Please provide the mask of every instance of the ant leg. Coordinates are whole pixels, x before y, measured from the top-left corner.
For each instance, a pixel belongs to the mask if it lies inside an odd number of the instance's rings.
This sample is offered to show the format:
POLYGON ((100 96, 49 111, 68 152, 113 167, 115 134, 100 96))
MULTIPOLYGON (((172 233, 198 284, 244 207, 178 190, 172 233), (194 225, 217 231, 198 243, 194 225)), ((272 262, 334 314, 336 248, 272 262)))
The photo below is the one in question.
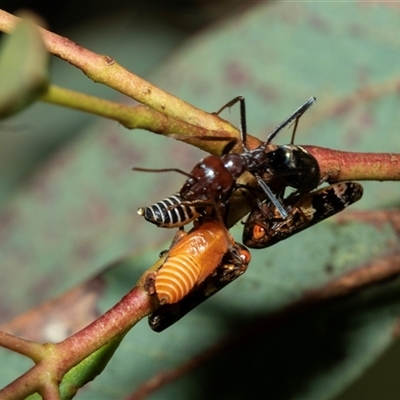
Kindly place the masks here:
MULTIPOLYGON (((280 201, 283 199, 284 192, 284 188, 275 195, 264 181, 257 175, 255 175, 259 184, 261 187, 263 192, 267 194, 267 196, 271 202, 277 209, 282 218, 282 219, 286 219, 288 215, 286 211, 283 207, 280 201)), ((252 200, 260 211, 263 216, 267 219, 271 219, 271 216, 266 214, 266 212, 264 208, 264 204, 255 196, 253 192, 260 192, 260 189, 255 187, 249 186, 251 185, 238 184, 235 190, 242 188, 245 188, 250 195, 252 200)))
POLYGON ((264 182, 260 176, 256 175, 255 175, 257 180, 259 184, 266 194, 271 202, 277 209, 279 213, 285 221, 286 218, 287 220, 288 215, 286 211, 273 193, 266 183, 264 182))
POLYGON ((213 113, 214 114, 218 115, 224 110, 227 108, 229 108, 236 104, 238 102, 243 100, 244 102, 244 97, 242 96, 238 96, 233 99, 220 108, 218 111, 213 113))
POLYGON ((271 142, 280 131, 286 126, 295 120, 297 120, 303 115, 305 111, 307 111, 316 100, 316 97, 312 97, 296 110, 287 118, 274 129, 269 135, 265 143, 267 144, 271 142))
MULTIPOLYGON (((253 193, 256 192, 263 192, 260 189, 249 185, 243 184, 240 184, 236 185, 235 191, 241 189, 246 189, 247 194, 250 196, 251 204, 253 209, 255 205, 266 220, 267 218, 268 220, 272 218, 270 214, 266 212, 267 208, 269 212, 269 207, 264 203, 262 203, 258 197, 253 193)), ((277 197, 281 198, 281 195, 277 197)), ((279 202, 278 198, 277 199, 279 202)))
POLYGON ((246 144, 247 138, 247 126, 246 115, 245 98, 242 96, 237 96, 237 97, 233 99, 222 107, 222 108, 214 114, 219 115, 224 109, 229 108, 236 104, 238 101, 240 104, 240 134, 243 147, 245 151, 249 151, 246 144))

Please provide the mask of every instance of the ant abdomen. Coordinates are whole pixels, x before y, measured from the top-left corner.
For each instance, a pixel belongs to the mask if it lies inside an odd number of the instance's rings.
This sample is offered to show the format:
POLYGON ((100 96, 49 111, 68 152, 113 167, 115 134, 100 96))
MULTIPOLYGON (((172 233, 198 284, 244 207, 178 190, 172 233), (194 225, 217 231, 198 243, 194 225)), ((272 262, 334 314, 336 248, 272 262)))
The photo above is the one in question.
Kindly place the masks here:
POLYGON ((184 204, 182 204, 182 200, 178 193, 156 203, 148 207, 140 207, 137 212, 148 221, 159 227, 168 228, 179 228, 199 218, 201 214, 196 207, 184 204))

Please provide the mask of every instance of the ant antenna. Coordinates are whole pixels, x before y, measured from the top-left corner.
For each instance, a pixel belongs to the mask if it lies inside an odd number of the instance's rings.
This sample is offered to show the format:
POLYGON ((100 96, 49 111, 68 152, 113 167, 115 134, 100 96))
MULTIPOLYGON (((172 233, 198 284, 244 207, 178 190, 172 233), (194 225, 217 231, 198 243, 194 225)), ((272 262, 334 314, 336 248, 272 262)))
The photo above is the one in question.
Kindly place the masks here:
POLYGON ((177 172, 182 174, 190 178, 193 178, 193 176, 186 172, 182 170, 174 168, 156 169, 151 169, 134 167, 133 166, 132 170, 142 172, 177 172))
MULTIPOLYGON (((294 132, 295 132, 296 127, 297 128, 299 118, 302 116, 307 109, 311 107, 316 100, 316 97, 312 97, 296 110, 286 119, 273 130, 269 135, 266 140, 265 144, 269 144, 282 129, 293 121, 295 121, 295 123, 294 132)), ((294 137, 294 133, 293 132, 292 137, 291 145, 292 144, 293 144, 294 137)))
POLYGON ((294 140, 298 125, 299 121, 299 118, 301 117, 299 117, 295 119, 293 128, 292 133, 290 144, 291 145, 295 144, 294 143, 294 140))

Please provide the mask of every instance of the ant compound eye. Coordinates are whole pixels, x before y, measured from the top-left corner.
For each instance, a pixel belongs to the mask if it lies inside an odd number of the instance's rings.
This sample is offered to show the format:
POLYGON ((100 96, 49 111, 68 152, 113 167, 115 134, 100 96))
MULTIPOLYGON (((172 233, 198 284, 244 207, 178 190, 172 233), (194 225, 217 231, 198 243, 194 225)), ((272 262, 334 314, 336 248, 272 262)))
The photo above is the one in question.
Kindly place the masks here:
POLYGON ((253 229, 253 237, 255 240, 259 240, 263 239, 266 235, 266 230, 263 226, 259 225, 255 225, 253 229))

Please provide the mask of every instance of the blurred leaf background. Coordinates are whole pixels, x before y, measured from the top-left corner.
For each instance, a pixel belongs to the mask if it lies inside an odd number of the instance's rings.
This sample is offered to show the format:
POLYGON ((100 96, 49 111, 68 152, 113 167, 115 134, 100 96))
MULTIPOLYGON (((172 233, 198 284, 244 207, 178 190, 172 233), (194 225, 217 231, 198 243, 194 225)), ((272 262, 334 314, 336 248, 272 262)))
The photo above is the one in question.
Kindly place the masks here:
MULTIPOLYGON (((351 151, 399 152, 400 102, 396 92, 371 102, 365 101, 306 129, 301 129, 329 105, 365 87, 399 80, 400 10, 394 3, 383 3, 189 2, 82 3, 69 2, 55 7, 47 3, 6 1, 2 7, 10 13, 21 7, 30 8, 47 20, 50 29, 98 53, 110 55, 130 70, 202 109, 213 111, 240 93, 247 99, 249 131, 263 139, 273 127, 313 94, 319 102, 302 118, 295 143, 316 145, 351 151)), ((156 228, 136 215, 137 207, 152 203, 178 190, 184 178, 177 174, 144 174, 131 172, 131 166, 191 168, 205 154, 191 147, 144 131, 128 131, 117 124, 71 110, 38 103, 0 124, 0 216, 1 264, 0 321, 4 323, 84 282, 98 282, 85 294, 96 293, 94 301, 80 312, 93 318, 120 299, 167 246, 173 232, 156 228), (131 253, 134 261, 116 268, 104 268, 131 253)), ((291 399, 352 399, 397 398, 400 390, 397 377, 400 349, 393 333, 398 321, 400 306, 399 281, 394 281, 287 319, 251 340, 244 340, 233 349, 153 395, 152 399, 246 398, 264 393, 272 398, 291 399)), ((178 366, 217 342, 269 317, 302 296, 305 291, 317 287, 368 260, 397 248, 399 238, 390 224, 379 226, 369 223, 334 224, 328 221, 267 250, 253 252, 253 261, 247 274, 162 334, 152 333, 144 320, 130 332, 103 375, 78 393, 77 398, 120 399, 159 371, 178 366)), ((120 101, 128 101, 105 87, 93 83, 78 70, 54 58, 51 75, 55 84, 120 101)), ((372 209, 398 205, 398 183, 367 183, 364 197, 357 208, 372 209)), ((40 328, 42 340, 59 340, 77 325, 61 313, 40 328)), ((1 351, 2 369, 0 383, 3 387, 28 366, 21 357, 1 351)), ((20 336, 34 335, 32 318, 19 325, 20 336)), ((238 123, 238 110, 234 108, 222 116, 238 123)), ((289 133, 283 134, 276 141, 283 144, 289 140, 289 133)), ((241 228, 239 223, 234 232, 239 242, 241 228)))

